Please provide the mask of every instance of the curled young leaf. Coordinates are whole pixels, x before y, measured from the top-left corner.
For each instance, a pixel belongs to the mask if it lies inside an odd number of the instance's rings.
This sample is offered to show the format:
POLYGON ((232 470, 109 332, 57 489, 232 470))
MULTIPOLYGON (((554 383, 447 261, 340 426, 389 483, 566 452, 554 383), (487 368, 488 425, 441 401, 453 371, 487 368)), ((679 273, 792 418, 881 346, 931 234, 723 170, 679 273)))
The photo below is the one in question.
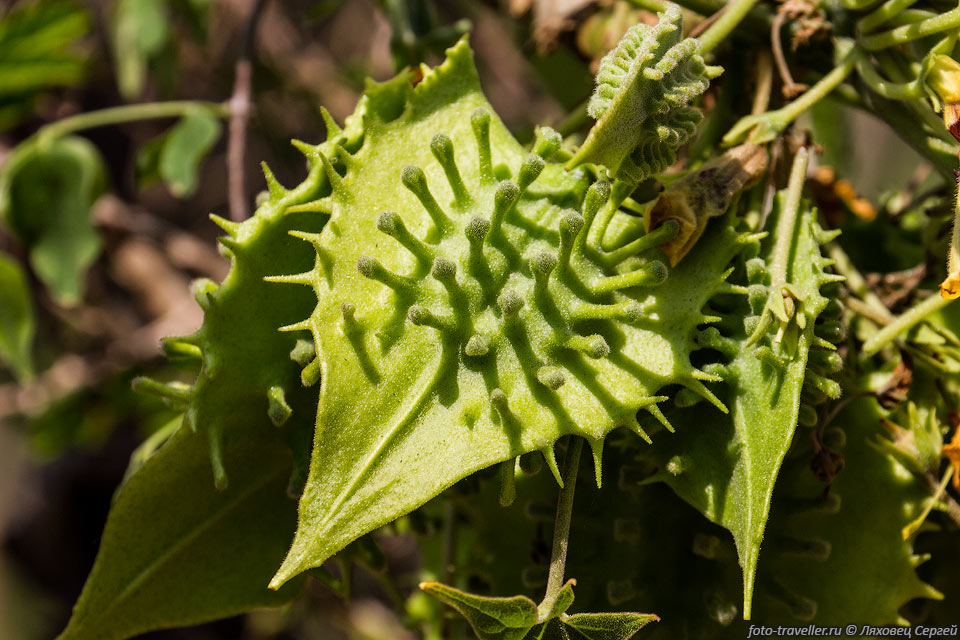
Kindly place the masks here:
POLYGON ((100 252, 100 239, 90 219, 90 207, 104 190, 106 178, 103 162, 97 149, 84 138, 69 136, 49 141, 30 141, 18 148, 0 171, 0 216, 29 248, 30 263, 35 273, 49 288, 54 298, 62 305, 75 305, 82 297, 86 270, 100 252))
POLYGON ((178 197, 188 197, 196 191, 198 167, 220 136, 221 126, 218 117, 209 109, 197 106, 188 110, 177 124, 173 126, 166 135, 158 156, 158 172, 172 194, 178 197))
POLYGON ((692 135, 701 118, 700 113, 690 106, 694 99, 706 90, 710 81, 721 73, 722 69, 705 65, 698 40, 689 38, 681 40, 681 11, 675 4, 659 15, 658 25, 637 24, 625 34, 618 45, 601 61, 597 76, 597 86, 588 106, 588 113, 598 121, 590 131, 585 142, 566 166, 572 168, 584 163, 603 165, 618 179, 637 182, 663 170, 675 161, 677 149, 692 135))

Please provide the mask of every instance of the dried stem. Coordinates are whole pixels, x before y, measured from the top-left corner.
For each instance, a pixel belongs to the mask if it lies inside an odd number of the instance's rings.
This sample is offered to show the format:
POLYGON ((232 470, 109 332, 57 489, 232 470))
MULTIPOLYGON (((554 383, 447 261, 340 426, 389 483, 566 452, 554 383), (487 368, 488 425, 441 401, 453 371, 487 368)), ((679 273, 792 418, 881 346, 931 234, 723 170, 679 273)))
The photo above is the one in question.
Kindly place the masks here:
POLYGON ((782 45, 780 33, 787 17, 787 14, 781 5, 781 10, 776 13, 771 29, 771 49, 783 84, 782 91, 785 98, 789 99, 793 99, 809 87, 806 85, 796 83, 793 79, 784 55, 782 45))
POLYGON ((241 221, 247 218, 249 214, 246 198, 244 174, 247 124, 250 116, 252 66, 251 61, 255 38, 256 28, 267 0, 256 0, 246 23, 243 47, 235 67, 235 80, 233 92, 230 102, 231 112, 227 153, 228 199, 230 216, 233 221, 241 221))

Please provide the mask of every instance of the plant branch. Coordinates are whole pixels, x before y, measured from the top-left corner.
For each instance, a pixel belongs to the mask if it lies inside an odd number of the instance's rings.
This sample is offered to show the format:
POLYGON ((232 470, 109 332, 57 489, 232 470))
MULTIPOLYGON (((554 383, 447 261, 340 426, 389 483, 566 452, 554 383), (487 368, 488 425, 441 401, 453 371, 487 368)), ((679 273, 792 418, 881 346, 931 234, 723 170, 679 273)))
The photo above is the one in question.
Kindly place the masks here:
POLYGON ((960 7, 950 11, 922 21, 898 27, 876 34, 863 37, 859 40, 862 47, 868 50, 875 50, 887 48, 908 42, 934 34, 960 27, 960 7))
POLYGON ((787 17, 787 13, 783 9, 783 4, 780 11, 778 11, 771 28, 771 47, 778 71, 783 82, 782 93, 788 99, 793 99, 808 88, 807 85, 796 83, 793 78, 783 52, 780 34, 787 17))
POLYGON ((773 68, 770 55, 766 50, 761 50, 758 55, 757 65, 756 89, 751 108, 751 114, 759 114, 765 112, 769 107, 773 81, 773 68))
POLYGON ((187 101, 174 101, 131 104, 82 113, 59 120, 41 127, 34 136, 40 144, 48 143, 55 139, 77 131, 123 123, 154 119, 160 119, 180 117, 191 109, 199 107, 210 109, 217 117, 228 117, 231 113, 231 105, 204 101, 187 101))
POLYGON ((897 99, 901 100, 926 97, 920 77, 905 83, 895 83, 885 80, 873 67, 866 53, 859 49, 855 49, 854 55, 858 73, 868 87, 883 97, 889 99, 897 99))
POLYGON ((856 25, 861 33, 867 33, 887 22, 915 3, 918 0, 889 0, 873 11, 860 19, 856 25))
POLYGON ((556 515, 552 552, 548 580, 544 599, 540 606, 541 610, 549 610, 553 605, 564 583, 564 575, 569 539, 569 535, 576 484, 583 442, 582 438, 571 436, 562 474, 563 486, 560 491, 556 515))
POLYGON ((760 114, 746 116, 737 122, 723 138, 723 143, 728 146, 739 143, 750 134, 753 143, 762 144, 773 140, 796 118, 826 96, 846 79, 855 67, 855 61, 851 50, 843 58, 842 62, 797 99, 779 109, 760 114))
POLYGON ((698 38, 702 47, 702 52, 705 54, 711 51, 725 39, 747 15, 758 0, 731 0, 720 9, 724 13, 698 38))
POLYGON ((252 67, 251 60, 255 42, 256 28, 267 0, 256 0, 246 22, 244 33, 243 47, 235 66, 235 80, 233 92, 230 102, 232 114, 230 119, 227 155, 228 190, 228 203, 231 220, 241 221, 247 218, 249 214, 246 195, 244 175, 247 124, 250 116, 252 67))
POLYGON ((930 315, 947 306, 952 300, 943 298, 938 295, 932 295, 897 317, 867 341, 863 344, 862 353, 866 356, 872 356, 902 333, 907 331, 930 315))

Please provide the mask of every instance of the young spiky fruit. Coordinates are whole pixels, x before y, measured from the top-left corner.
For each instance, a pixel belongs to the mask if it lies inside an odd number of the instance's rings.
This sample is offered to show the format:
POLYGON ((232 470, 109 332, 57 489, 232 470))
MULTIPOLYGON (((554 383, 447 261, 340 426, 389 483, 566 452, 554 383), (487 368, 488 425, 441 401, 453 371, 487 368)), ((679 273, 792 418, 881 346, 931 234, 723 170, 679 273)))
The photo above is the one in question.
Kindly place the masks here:
POLYGON ((273 585, 320 563, 352 539, 411 510, 471 472, 539 450, 559 480, 552 444, 565 433, 586 436, 598 462, 607 432, 626 424, 646 438, 636 419, 640 408, 661 420, 659 388, 676 383, 724 408, 701 381, 717 379, 694 368, 688 357, 695 326, 708 320, 700 308, 721 289, 728 261, 745 246, 743 238, 729 230, 718 230, 704 259, 670 275, 655 246, 678 231, 672 224, 645 236, 639 222, 606 252, 600 241, 623 217, 607 183, 547 162, 556 137, 544 129, 532 153, 525 152, 493 115, 480 91, 466 42, 448 51, 448 60, 412 88, 409 74, 368 90, 365 101, 363 145, 357 150, 302 147, 313 166, 324 168, 332 193, 294 210, 331 216, 320 235, 300 235, 315 247, 318 258, 312 272, 274 277, 273 281, 312 285, 319 303, 310 318, 287 328, 312 331, 322 385, 311 474, 300 505, 300 528, 292 550, 273 585), (669 295, 656 295, 667 281, 669 295))
POLYGON ((722 68, 704 65, 698 40, 690 38, 681 40, 681 13, 679 7, 671 4, 659 16, 658 24, 651 26, 641 23, 633 26, 602 60, 597 75, 597 86, 588 106, 588 113, 598 121, 579 150, 567 165, 572 168, 584 163, 604 165, 616 179, 637 182, 664 170, 675 161, 677 150, 694 132, 702 116, 690 104, 706 90, 710 81, 722 72, 722 68))

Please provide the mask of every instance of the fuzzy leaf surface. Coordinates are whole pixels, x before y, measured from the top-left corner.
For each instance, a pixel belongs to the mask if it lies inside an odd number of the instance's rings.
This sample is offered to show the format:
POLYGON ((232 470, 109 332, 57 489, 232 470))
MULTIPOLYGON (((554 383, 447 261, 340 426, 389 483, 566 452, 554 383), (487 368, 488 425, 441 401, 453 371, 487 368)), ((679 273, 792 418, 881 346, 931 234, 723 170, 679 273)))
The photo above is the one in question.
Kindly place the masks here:
POLYGON ((257 607, 276 606, 296 597, 303 582, 292 583, 278 593, 265 587, 286 549, 295 524, 295 502, 285 494, 292 465, 291 453, 273 433, 229 441, 223 452, 234 471, 230 488, 219 492, 210 481, 208 455, 202 437, 182 427, 120 490, 111 509, 96 562, 61 640, 109 640, 125 638, 153 629, 188 625, 236 614, 257 607))
MULTIPOLYGON (((731 340, 722 336, 714 347, 726 350, 731 359, 722 372, 731 410, 729 416, 709 418, 702 413, 710 408, 696 405, 671 414, 671 419, 679 426, 677 438, 659 441, 655 456, 664 471, 661 477, 681 496, 711 520, 731 530, 739 552, 744 584, 744 617, 749 620, 756 567, 777 474, 797 426, 809 350, 816 339, 814 323, 828 301, 818 292, 826 277, 823 273, 813 214, 809 210, 800 212, 795 224, 782 223, 783 200, 781 192, 774 220, 776 232, 765 241, 760 256, 748 271, 762 295, 754 303, 763 302, 770 284, 768 272, 779 237, 791 237, 786 277, 799 299, 795 315, 783 325, 782 337, 774 336, 776 321, 758 343, 751 343, 749 332, 759 319, 748 320, 749 333, 743 326, 731 340)), ((764 313, 759 307, 753 313, 764 313)))
POLYGON ((421 589, 460 612, 468 621, 480 640, 522 640, 533 626, 537 624, 537 606, 532 600, 524 596, 502 597, 487 597, 470 594, 449 586, 434 582, 421 584, 421 589))
POLYGON ((574 614, 563 620, 563 624, 572 628, 583 638, 587 640, 629 640, 646 624, 659 620, 656 615, 625 612, 620 613, 592 613, 574 614))
MULTIPOLYGON (((270 285, 263 280, 277 268, 291 270, 307 268, 314 258, 311 248, 288 234, 293 227, 320 230, 327 218, 288 213, 290 207, 330 189, 321 171, 314 171, 298 189, 288 191, 276 184, 255 215, 241 224, 217 219, 228 235, 221 241, 233 264, 223 283, 198 282, 194 293, 205 312, 203 326, 196 334, 166 339, 168 353, 200 362, 200 375, 188 390, 152 385, 154 391, 184 406, 183 425, 152 455, 150 440, 131 464, 143 466, 126 480, 110 513, 101 551, 63 638, 121 638, 157 628, 183 626, 232 615, 257 607, 277 606, 297 597, 300 581, 275 593, 266 587, 289 545, 296 523, 296 500, 290 497, 303 487, 315 413, 316 391, 301 384, 301 364, 292 360, 297 342, 295 336, 277 329, 310 311, 315 301, 309 291, 270 285)), ((296 358, 313 357, 311 348, 296 358)))

